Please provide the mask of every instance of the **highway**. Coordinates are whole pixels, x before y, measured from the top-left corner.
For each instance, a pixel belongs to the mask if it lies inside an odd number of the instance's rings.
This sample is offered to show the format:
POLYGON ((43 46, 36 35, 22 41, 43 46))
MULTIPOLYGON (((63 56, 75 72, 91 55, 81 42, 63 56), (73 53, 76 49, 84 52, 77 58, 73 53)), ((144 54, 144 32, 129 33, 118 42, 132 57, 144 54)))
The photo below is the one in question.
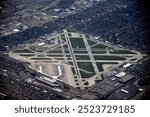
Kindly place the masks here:
POLYGON ((0 95, 6 97, 7 95, 3 93, 0 92, 0 95))

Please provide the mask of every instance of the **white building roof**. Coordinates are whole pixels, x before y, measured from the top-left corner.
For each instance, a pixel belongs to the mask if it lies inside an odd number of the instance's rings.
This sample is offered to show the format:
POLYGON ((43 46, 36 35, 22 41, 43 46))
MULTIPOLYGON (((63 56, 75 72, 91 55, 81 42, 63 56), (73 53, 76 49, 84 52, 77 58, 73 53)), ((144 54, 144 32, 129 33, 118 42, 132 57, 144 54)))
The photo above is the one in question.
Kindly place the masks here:
POLYGON ((123 68, 126 68, 132 65, 130 63, 126 63, 128 64, 123 65, 123 68))
POLYGON ((43 42, 41 43, 37 44, 40 46, 47 44, 43 42))
POLYGON ((125 76, 127 74, 125 72, 121 72, 117 74, 114 76, 121 78, 125 76))

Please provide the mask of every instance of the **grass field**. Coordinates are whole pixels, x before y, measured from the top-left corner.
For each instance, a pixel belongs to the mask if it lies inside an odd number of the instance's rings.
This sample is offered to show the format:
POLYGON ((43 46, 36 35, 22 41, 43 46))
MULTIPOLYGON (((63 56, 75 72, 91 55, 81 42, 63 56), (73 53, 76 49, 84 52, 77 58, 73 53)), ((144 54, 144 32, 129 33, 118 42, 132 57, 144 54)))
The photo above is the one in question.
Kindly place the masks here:
POLYGON ((91 52, 94 54, 104 54, 108 52, 104 51, 95 51, 97 50, 91 52))
POLYGON ((75 76, 76 73, 74 68, 72 66, 71 68, 72 72, 75 76))
POLYGON ((66 39, 64 34, 60 35, 61 39, 66 42, 66 39))
POLYGON ((111 52, 110 50, 110 54, 136 54, 136 53, 126 50, 113 50, 113 48, 111 52))
POLYGON ((100 72, 104 71, 102 65, 105 64, 118 64, 118 62, 96 62, 96 64, 100 72))
POLYGON ((58 48, 51 50, 46 53, 62 53, 62 48, 58 48))
POLYGON ((71 44, 73 49, 74 48, 86 48, 86 47, 82 38, 70 38, 71 44))
POLYGON ((107 46, 100 44, 98 44, 92 47, 90 48, 107 48, 107 46))
POLYGON ((34 53, 34 52, 27 49, 21 49, 13 51, 13 53, 34 53))
POLYGON ((64 58, 56 58, 54 59, 60 60, 64 60, 64 58))
POLYGON ((31 60, 51 60, 51 58, 31 58, 31 60))
POLYGON ((89 78, 93 76, 94 75, 96 74, 94 73, 87 73, 83 71, 80 70, 81 77, 84 78, 89 78))
POLYGON ((62 46, 64 47, 62 48, 68 48, 68 45, 66 44, 62 46))
POLYGON ((126 58, 118 56, 114 56, 110 55, 112 56, 108 55, 102 55, 100 56, 98 55, 93 57, 95 58, 93 59, 98 60, 126 60, 126 58))
POLYGON ((90 46, 91 46, 97 43, 90 40, 87 40, 89 45, 90 46))
POLYGON ((79 68, 84 70, 90 72, 94 73, 95 72, 93 66, 91 62, 77 62, 79 68))
POLYGON ((55 51, 51 50, 53 51, 49 51, 46 53, 62 53, 62 51, 55 51))
POLYGON ((74 53, 80 53, 78 54, 87 53, 89 52, 85 51, 76 51, 75 49, 74 53))
POLYGON ((49 49, 46 47, 36 46, 32 46, 28 49, 35 51, 36 52, 43 52, 49 49))
POLYGON ((36 56, 33 54, 19 54, 20 56, 29 57, 36 56))
POLYGON ((87 55, 75 55, 77 61, 78 60, 90 60, 89 56, 87 55))
POLYGON ((56 55, 52 54, 54 55, 46 55, 49 57, 63 57, 63 55, 56 55))

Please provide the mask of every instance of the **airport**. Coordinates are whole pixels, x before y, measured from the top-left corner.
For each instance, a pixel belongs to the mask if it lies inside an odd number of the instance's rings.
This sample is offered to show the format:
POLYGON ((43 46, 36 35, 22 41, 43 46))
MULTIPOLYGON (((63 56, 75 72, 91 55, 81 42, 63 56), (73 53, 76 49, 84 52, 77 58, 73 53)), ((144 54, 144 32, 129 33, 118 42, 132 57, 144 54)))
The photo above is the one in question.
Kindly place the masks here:
MULTIPOLYGON (((40 82, 41 81, 48 83, 52 85, 57 81, 63 82, 72 86, 76 88, 84 90, 85 89, 92 86, 97 83, 104 79, 104 74, 114 68, 125 63, 127 63, 122 68, 126 68, 137 62, 143 58, 143 55, 136 51, 121 48, 117 46, 110 45, 109 43, 103 42, 98 41, 96 37, 94 37, 84 34, 69 30, 64 30, 60 32, 62 33, 55 34, 51 36, 47 36, 46 39, 39 39, 33 43, 24 45, 23 49, 18 48, 9 52, 9 56, 13 58, 21 61, 27 63, 28 67, 42 74, 43 74, 48 76, 52 78, 43 77, 37 78, 40 82)), ((125 82, 130 79, 131 75, 126 76, 126 78, 122 78, 127 74, 123 72, 114 74, 117 77, 119 77, 121 82, 125 82)), ((59 92, 63 90, 57 89, 53 89, 59 92)))

